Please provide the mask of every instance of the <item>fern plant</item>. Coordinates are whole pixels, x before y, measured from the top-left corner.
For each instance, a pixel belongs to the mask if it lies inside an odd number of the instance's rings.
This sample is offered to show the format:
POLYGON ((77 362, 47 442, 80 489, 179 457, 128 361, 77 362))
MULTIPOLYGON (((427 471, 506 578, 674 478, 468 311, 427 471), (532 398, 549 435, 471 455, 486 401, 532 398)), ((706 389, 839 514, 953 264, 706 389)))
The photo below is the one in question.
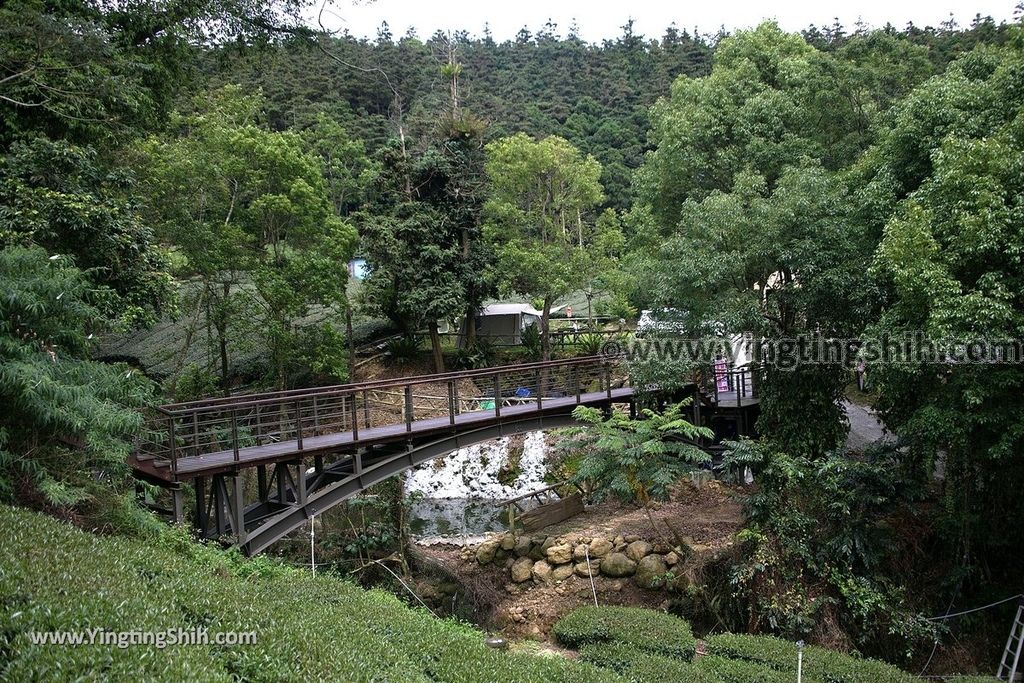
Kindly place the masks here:
POLYGON ((88 282, 83 272, 56 256, 50 258, 42 248, 8 247, 0 250, 0 317, 0 403, 5 407, 0 419, 0 500, 16 500, 20 494, 37 495, 53 506, 72 506, 88 497, 89 488, 118 471, 124 472, 131 438, 141 426, 141 414, 135 410, 152 397, 152 384, 129 366, 101 363, 87 359, 93 343, 92 331, 105 323, 96 300, 108 293, 88 282))
POLYGON ((611 496, 624 503, 635 504, 643 509, 654 531, 660 534, 651 514, 651 502, 668 499, 670 486, 692 470, 710 462, 710 455, 697 446, 697 439, 714 437, 711 429, 695 426, 684 418, 684 411, 689 402, 685 401, 668 408, 662 413, 647 409, 642 410, 638 420, 614 411, 608 418, 597 408, 579 406, 573 413, 574 418, 587 427, 572 431, 568 447, 582 451, 579 467, 572 477, 573 482, 590 488, 595 501, 611 496))

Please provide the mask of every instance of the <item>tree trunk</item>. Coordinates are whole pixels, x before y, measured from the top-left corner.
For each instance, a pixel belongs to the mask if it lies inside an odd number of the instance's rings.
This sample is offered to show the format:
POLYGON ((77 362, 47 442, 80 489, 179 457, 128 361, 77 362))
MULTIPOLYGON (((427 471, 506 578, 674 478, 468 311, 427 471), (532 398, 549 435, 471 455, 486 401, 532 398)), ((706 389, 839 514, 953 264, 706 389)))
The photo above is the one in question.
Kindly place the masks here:
MULTIPOLYGON (((464 316, 464 337, 463 342, 465 348, 471 348, 475 346, 477 342, 475 320, 477 309, 473 302, 476 302, 476 288, 473 283, 469 283, 467 291, 467 299, 470 303, 467 305, 464 316)), ((462 260, 465 263, 469 261, 471 246, 471 240, 468 228, 461 228, 461 238, 462 260)))
POLYGON ((429 329, 435 369, 435 372, 442 373, 445 371, 444 364, 444 360, 441 345, 441 340, 436 321, 431 321, 429 325, 429 329))
POLYGON ((224 283, 222 288, 223 294, 223 299, 221 303, 220 310, 216 311, 216 316, 215 327, 217 331, 221 370, 221 385, 225 395, 229 394, 228 378, 229 372, 229 362, 227 340, 227 313, 226 309, 230 294, 230 283, 224 283))
POLYGON ((352 311, 350 303, 346 302, 346 338, 348 349, 348 356, 347 360, 348 372, 347 382, 351 383, 355 382, 355 350, 352 317, 352 311))
POLYGON ((551 353, 549 327, 550 317, 550 312, 552 304, 552 297, 546 296, 544 300, 541 322, 542 361, 551 361, 551 353))
POLYGON ((475 320, 476 316, 476 308, 473 306, 468 306, 466 310, 464 321, 465 337, 464 344, 466 348, 471 348, 476 346, 477 340, 475 320))

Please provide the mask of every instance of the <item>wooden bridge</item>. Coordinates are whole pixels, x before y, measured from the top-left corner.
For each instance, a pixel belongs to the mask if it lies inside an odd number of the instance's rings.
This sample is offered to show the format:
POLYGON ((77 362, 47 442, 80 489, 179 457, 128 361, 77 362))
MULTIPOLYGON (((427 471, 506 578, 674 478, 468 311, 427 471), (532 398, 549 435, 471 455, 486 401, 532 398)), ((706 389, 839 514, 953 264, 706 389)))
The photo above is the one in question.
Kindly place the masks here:
MULTIPOLYGON (((229 538, 248 554, 258 553, 311 518, 398 473, 471 444, 514 434, 573 425, 572 411, 581 404, 610 411, 617 405, 636 414, 636 395, 618 359, 598 356, 335 386, 223 397, 161 406, 154 411, 130 463, 137 476, 170 489, 174 521, 184 521, 183 483, 191 483, 195 496, 193 522, 197 531, 206 538, 229 538)), ((698 391, 699 383, 690 385, 696 421, 713 425, 713 420, 734 414, 737 433, 746 431, 751 423, 747 413, 758 405, 745 372, 729 372, 729 391, 721 391, 721 377, 710 391, 698 391)))

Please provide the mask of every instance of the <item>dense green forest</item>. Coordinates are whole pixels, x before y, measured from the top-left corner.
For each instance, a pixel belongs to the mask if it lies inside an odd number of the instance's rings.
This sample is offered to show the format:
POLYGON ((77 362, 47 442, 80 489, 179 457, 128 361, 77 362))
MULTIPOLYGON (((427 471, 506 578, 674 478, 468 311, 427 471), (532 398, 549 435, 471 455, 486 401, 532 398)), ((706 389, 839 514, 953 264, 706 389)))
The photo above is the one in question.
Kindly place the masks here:
MULTIPOLYGON (((229 0, 168 3, 17 0, 0 6, 0 502, 24 504, 107 531, 142 525, 125 463, 148 404, 259 387, 281 389, 353 379, 353 345, 398 332, 390 357, 417 359, 437 370, 498 362, 495 351, 469 333, 462 349, 443 341, 438 321, 468 321, 487 300, 516 297, 543 311, 537 337, 520 357, 550 360, 552 313, 568 297, 601 293, 603 312, 633 320, 642 308, 686 310, 692 336, 709 320, 748 334, 767 347, 799 339, 860 340, 915 336, 963 342, 1024 339, 1024 28, 978 16, 971 26, 815 28, 791 34, 770 22, 726 34, 698 35, 670 26, 661 37, 640 36, 627 23, 619 37, 592 45, 550 23, 500 44, 487 35, 395 36, 383 25, 375 40, 325 34, 303 23, 306 2, 229 0), (150 372, 137 356, 97 351, 97 342, 172 329, 162 372, 150 372), (356 255, 367 258, 369 277, 353 286, 345 264, 356 255)), ((729 628, 821 640, 903 665, 924 664, 935 643, 959 636, 988 658, 1005 625, 979 617, 945 629, 924 616, 1024 592, 1018 562, 1024 551, 1023 369, 1019 362, 936 363, 917 360, 870 364, 870 401, 899 442, 851 457, 842 451, 851 366, 835 363, 758 366, 760 440, 728 443, 727 461, 757 476, 729 581, 703 605, 729 628)), ((661 448, 653 436, 637 452, 661 448)))

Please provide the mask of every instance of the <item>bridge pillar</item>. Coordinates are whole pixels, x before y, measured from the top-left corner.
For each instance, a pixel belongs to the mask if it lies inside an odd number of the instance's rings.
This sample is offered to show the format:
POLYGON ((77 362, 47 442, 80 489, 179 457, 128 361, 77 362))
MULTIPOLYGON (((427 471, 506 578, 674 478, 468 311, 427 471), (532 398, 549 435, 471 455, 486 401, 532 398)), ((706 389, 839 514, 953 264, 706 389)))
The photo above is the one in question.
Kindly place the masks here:
POLYGON ((206 494, 206 477, 202 476, 198 476, 193 481, 193 486, 195 493, 196 500, 194 522, 194 528, 199 532, 201 536, 205 536, 207 532, 207 523, 208 525, 206 494))
POLYGON ((306 479, 306 475, 304 465, 302 460, 298 460, 296 463, 296 476, 294 482, 296 490, 295 493, 295 498, 298 505, 305 505, 307 500, 306 479))
POLYGON ((277 463, 275 466, 275 476, 277 488, 277 499, 279 503, 284 503, 288 502, 287 495, 287 480, 289 476, 287 469, 287 465, 284 463, 277 463))
POLYGON ((257 481, 258 497, 261 502, 267 502, 269 494, 269 490, 266 465, 257 465, 257 481))
POLYGON ((236 538, 236 542, 240 545, 246 542, 246 532, 244 516, 244 503, 243 482, 241 473, 237 473, 231 477, 232 481, 232 490, 231 502, 232 514, 232 530, 236 538))
POLYGON ((215 475, 212 479, 212 485, 214 501, 215 515, 215 532, 217 537, 224 535, 227 529, 225 517, 226 501, 228 497, 223 475, 215 475))
POLYGON ((171 487, 172 505, 172 519, 174 524, 180 524, 183 520, 184 516, 183 501, 183 494, 180 483, 176 483, 171 487))

